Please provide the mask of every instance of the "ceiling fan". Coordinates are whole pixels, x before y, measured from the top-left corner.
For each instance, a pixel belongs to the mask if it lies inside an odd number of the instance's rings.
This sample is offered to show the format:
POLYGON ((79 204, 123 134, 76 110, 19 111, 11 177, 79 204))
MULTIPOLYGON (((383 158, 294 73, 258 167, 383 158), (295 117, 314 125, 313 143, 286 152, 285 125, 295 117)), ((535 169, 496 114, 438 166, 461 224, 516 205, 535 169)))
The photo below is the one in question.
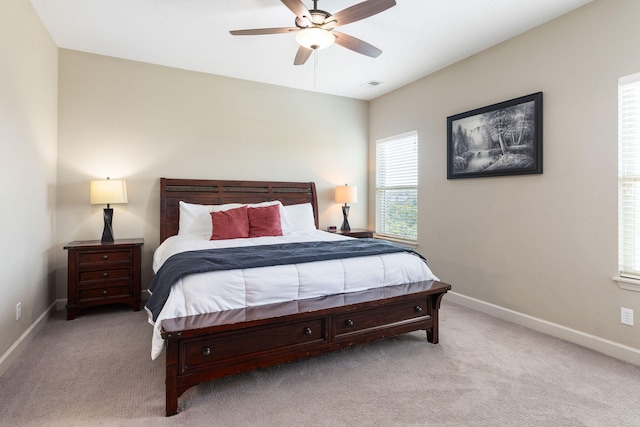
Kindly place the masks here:
POLYGON ((317 0, 313 0, 313 9, 309 10, 301 0, 280 0, 296 15, 295 27, 237 30, 229 31, 233 35, 258 35, 288 33, 296 32, 296 39, 300 45, 294 60, 294 65, 301 65, 305 63, 313 51, 324 48, 334 43, 361 54, 375 58, 383 52, 374 46, 362 40, 334 30, 337 27, 367 18, 397 5, 395 0, 367 0, 333 14, 317 9, 317 0))

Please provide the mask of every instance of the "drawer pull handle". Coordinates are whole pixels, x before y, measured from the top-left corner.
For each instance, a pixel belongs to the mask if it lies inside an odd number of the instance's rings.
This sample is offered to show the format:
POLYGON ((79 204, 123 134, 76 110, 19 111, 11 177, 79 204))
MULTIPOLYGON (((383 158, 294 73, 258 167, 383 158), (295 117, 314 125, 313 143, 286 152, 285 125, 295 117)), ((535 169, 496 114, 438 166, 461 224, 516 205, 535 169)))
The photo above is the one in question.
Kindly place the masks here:
POLYGON ((103 290, 102 294, 105 295, 109 294, 108 293, 108 290, 103 290))
POLYGON ((420 306, 415 306, 415 311, 419 313, 421 313, 423 310, 424 309, 420 306))
POLYGON ((105 272, 101 275, 106 278, 107 276, 108 278, 108 273, 106 272, 105 272))
POLYGON ((312 332, 311 328, 307 327, 304 329, 304 333, 308 336, 311 336, 313 332, 312 332))
POLYGON ((345 325, 350 327, 354 325, 354 324, 353 320, 349 319, 348 318, 345 322, 345 325))
POLYGON ((106 260, 110 257, 107 255, 103 255, 102 259, 105 260, 106 260))
POLYGON ((202 354, 207 357, 211 355, 211 351, 210 347, 204 347, 202 350, 202 354))

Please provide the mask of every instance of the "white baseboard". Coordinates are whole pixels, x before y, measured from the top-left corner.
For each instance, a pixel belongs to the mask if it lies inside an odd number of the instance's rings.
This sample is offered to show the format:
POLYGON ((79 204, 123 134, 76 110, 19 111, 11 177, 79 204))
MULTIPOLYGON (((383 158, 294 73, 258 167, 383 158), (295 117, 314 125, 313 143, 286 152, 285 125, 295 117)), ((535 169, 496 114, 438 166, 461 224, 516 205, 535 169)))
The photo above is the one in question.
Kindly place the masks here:
POLYGON ((471 308, 504 320, 574 343, 624 361, 640 366, 640 349, 633 348, 622 344, 566 327, 496 305, 450 291, 444 297, 450 301, 466 307, 471 308))
POLYGON ((19 357, 22 352, 33 339, 46 323, 46 322, 49 317, 56 309, 56 302, 54 302, 41 314, 19 338, 0 358, 0 376, 6 371, 15 360, 19 357))

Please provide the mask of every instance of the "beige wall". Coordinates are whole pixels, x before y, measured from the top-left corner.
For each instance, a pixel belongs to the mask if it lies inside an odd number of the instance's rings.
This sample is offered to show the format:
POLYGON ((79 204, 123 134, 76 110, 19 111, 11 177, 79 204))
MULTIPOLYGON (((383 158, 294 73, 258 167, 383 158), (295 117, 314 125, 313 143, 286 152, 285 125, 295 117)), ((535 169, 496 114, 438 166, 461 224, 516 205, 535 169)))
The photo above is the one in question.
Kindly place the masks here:
MULTIPOLYGON (((640 71, 640 58, 638 54, 640 2, 635 0, 599 0, 549 23, 467 59, 371 102, 369 162, 373 164, 375 139, 415 129, 419 132, 420 143, 419 247, 441 279, 452 284, 454 292, 640 350, 640 335, 637 331, 640 312, 640 293, 620 289, 611 279, 617 272, 617 85, 619 77, 640 71), (452 115, 539 91, 544 93, 544 175, 446 180, 446 117, 452 115), (637 325, 633 328, 620 324, 620 306, 635 309, 637 325)), ((369 205, 369 220, 374 221, 373 207, 369 205)), ((372 186, 369 190, 371 201, 374 195, 372 186)))
POLYGON ((0 374, 10 356, 8 351, 54 301, 53 254, 51 250, 56 216, 55 212, 57 107, 57 49, 28 1, 10 1, 0 3, 0 187, 3 200, 0 204, 0 296, 0 374), (22 318, 16 321, 16 305, 22 302, 22 318))
POLYGON ((57 243, 59 250, 57 297, 66 299, 66 258, 61 248, 67 241, 79 239, 99 239, 102 231, 102 206, 89 205, 89 180, 107 177, 127 179, 129 204, 113 205, 115 238, 144 237, 143 272, 143 289, 151 279, 151 256, 159 241, 159 177, 291 181, 315 181, 319 192, 320 226, 340 225, 342 211, 333 201, 334 186, 349 183, 362 188, 360 201, 353 206, 350 216, 352 226, 366 226, 367 202, 367 134, 368 102, 313 93, 66 50, 60 50, 58 176, 58 210, 57 243))

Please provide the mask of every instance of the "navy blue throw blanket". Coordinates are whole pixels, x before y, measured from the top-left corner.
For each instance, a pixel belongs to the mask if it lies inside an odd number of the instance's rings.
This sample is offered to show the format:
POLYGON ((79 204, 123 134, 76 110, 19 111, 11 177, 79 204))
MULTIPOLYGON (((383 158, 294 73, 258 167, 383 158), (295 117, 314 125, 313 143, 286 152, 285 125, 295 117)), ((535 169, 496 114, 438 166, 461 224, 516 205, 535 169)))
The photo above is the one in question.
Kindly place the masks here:
POLYGON ((145 307, 152 313, 153 322, 156 320, 168 297, 172 285, 188 274, 225 270, 252 268, 301 263, 376 255, 399 252, 407 252, 415 255, 426 261, 419 253, 407 248, 384 240, 374 239, 355 239, 351 240, 292 243, 215 249, 209 249, 185 252, 174 255, 167 259, 154 277, 149 287, 151 296, 145 307))

